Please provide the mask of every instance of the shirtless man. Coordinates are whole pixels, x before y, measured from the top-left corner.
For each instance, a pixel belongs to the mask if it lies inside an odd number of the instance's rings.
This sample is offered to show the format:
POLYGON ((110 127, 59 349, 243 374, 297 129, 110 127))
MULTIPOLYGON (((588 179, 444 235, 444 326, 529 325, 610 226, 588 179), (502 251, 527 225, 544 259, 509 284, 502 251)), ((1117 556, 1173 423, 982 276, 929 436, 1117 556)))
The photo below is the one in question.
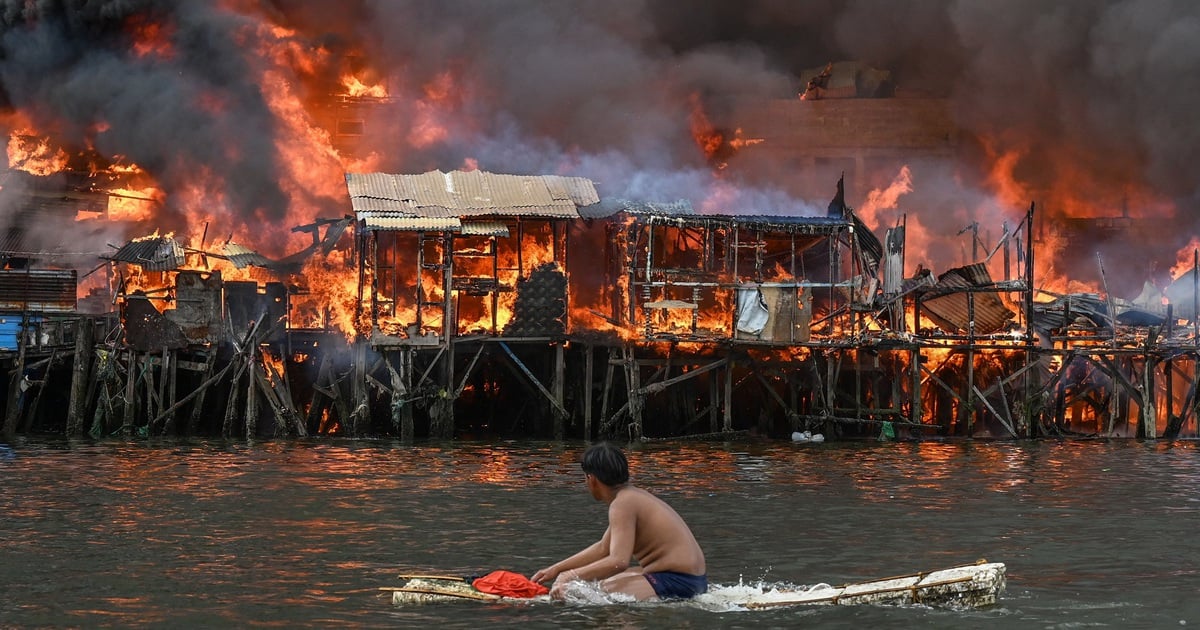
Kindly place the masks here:
POLYGON ((593 498, 608 503, 608 527, 600 540, 579 552, 535 573, 531 580, 540 583, 554 580, 550 595, 561 600, 565 585, 572 580, 600 580, 604 591, 628 594, 638 600, 688 598, 707 591, 706 565, 703 553, 686 523, 668 504, 646 491, 628 484, 628 461, 620 449, 608 443, 600 443, 587 448, 581 463, 588 489, 593 498), (631 559, 636 560, 639 566, 631 567, 631 559))

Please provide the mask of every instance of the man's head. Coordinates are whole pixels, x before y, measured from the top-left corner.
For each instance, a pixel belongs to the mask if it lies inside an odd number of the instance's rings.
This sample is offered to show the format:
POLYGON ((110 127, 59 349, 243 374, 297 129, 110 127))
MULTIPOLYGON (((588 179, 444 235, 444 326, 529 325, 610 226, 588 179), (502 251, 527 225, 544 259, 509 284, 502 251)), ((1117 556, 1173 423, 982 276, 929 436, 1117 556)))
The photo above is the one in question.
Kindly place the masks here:
POLYGON ((616 446, 606 442, 602 442, 591 446, 585 452, 581 461, 583 471, 605 485, 611 487, 623 485, 628 482, 629 475, 627 459, 623 452, 616 446))

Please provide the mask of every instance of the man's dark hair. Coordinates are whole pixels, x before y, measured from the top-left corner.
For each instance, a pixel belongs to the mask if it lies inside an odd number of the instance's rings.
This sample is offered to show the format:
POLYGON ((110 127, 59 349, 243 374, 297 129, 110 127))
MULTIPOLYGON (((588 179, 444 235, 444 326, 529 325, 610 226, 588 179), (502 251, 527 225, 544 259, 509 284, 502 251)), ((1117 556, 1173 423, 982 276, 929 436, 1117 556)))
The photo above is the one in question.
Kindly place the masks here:
POLYGON ((602 442, 593 445, 586 450, 581 461, 581 466, 584 472, 593 476, 602 483, 608 486, 618 486, 628 482, 629 475, 627 458, 619 447, 607 442, 602 442))

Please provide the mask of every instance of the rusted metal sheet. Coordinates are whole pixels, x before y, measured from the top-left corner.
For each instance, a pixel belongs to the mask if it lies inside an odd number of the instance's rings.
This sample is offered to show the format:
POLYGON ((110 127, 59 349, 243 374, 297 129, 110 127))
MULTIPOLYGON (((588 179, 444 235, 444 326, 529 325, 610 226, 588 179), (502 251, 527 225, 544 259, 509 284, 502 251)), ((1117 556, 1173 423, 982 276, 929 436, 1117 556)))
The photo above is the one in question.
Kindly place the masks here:
POLYGON ((122 247, 115 253, 105 258, 115 261, 137 265, 149 271, 174 271, 185 264, 185 254, 183 248, 174 238, 166 236, 152 236, 131 241, 122 247))
POLYGON ((175 308, 165 311, 164 315, 177 324, 190 344, 205 344, 218 342, 221 330, 222 318, 221 299, 223 286, 221 274, 217 272, 205 272, 186 270, 178 272, 176 278, 175 308))
POLYGON ((122 318, 126 343, 132 348, 140 352, 160 351, 164 349, 177 350, 185 348, 189 343, 178 324, 170 320, 157 310, 144 295, 135 294, 126 297, 122 306, 122 318))
POLYGON ((949 270, 940 276, 928 293, 935 296, 922 301, 922 313, 948 332, 967 332, 971 326, 971 299, 974 303, 974 334, 989 334, 1001 330, 1016 314, 1005 306, 995 292, 976 290, 981 288, 985 289, 993 284, 985 265, 977 263, 949 270))
POLYGON ((50 270, 17 269, 13 270, 0 270, 0 311, 31 311, 47 313, 70 313, 76 311, 77 274, 76 270, 50 270))

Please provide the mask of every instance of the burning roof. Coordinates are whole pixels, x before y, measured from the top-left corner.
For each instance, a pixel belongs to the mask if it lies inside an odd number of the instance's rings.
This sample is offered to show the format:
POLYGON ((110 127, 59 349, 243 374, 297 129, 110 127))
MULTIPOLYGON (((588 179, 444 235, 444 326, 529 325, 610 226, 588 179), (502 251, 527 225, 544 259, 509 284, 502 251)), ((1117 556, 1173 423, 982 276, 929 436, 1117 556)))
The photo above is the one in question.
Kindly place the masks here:
POLYGON ((580 217, 577 207, 599 203, 599 197, 591 181, 582 177, 505 175, 478 171, 455 171, 447 173, 439 170, 417 175, 374 173, 346 173, 346 179, 353 208, 368 230, 441 230, 462 231, 464 224, 462 217, 518 216, 571 219, 580 217))

